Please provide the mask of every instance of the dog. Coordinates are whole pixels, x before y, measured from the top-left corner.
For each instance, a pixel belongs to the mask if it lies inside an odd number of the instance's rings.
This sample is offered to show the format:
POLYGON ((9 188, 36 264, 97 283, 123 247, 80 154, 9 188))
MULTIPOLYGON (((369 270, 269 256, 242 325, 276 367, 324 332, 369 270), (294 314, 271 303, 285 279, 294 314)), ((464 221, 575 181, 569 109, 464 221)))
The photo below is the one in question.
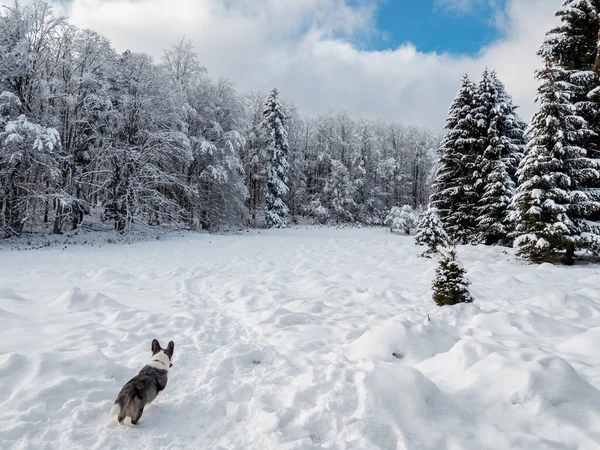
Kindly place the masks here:
POLYGON ((174 342, 170 341, 166 349, 162 349, 158 341, 154 339, 151 346, 152 352, 152 358, 133 379, 126 383, 120 392, 111 410, 111 416, 117 416, 121 425, 126 417, 130 417, 132 425, 136 425, 141 418, 145 406, 153 401, 159 393, 165 389, 167 384, 167 375, 169 370, 173 365, 171 362, 173 356, 174 346, 174 342))

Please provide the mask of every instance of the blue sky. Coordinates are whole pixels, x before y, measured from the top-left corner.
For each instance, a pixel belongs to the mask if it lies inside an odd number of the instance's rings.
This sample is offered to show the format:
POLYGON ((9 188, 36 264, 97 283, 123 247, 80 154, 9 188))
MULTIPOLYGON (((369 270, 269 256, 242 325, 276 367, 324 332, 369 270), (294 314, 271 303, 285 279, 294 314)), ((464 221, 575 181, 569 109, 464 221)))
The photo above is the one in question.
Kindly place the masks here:
POLYGON ((378 50, 385 49, 394 49, 406 42, 412 42, 420 52, 446 53, 475 55, 479 50, 502 37, 495 20, 498 12, 502 11, 505 1, 478 1, 468 2, 457 0, 386 0, 379 6, 376 17, 377 27, 382 33, 368 45, 378 50))

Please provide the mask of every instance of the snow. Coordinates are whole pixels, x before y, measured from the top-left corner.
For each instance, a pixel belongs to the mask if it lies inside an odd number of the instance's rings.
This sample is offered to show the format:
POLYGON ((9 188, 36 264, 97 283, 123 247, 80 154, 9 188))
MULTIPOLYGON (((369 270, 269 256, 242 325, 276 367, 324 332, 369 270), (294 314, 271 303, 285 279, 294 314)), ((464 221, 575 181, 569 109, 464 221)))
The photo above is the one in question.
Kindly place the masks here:
POLYGON ((437 261, 421 258, 412 238, 380 229, 301 228, 220 235, 186 234, 145 242, 96 246, 73 245, 26 251, 0 250, 0 449, 77 448, 102 449, 136 448, 203 449, 591 449, 600 446, 600 279, 598 265, 558 266, 528 265, 516 259, 511 250, 478 246, 459 247, 459 256, 470 281, 475 303, 439 308, 431 301, 431 284, 437 261), (119 390, 149 359, 151 339, 176 343, 167 389, 146 410, 138 427, 118 426, 108 413, 119 390))

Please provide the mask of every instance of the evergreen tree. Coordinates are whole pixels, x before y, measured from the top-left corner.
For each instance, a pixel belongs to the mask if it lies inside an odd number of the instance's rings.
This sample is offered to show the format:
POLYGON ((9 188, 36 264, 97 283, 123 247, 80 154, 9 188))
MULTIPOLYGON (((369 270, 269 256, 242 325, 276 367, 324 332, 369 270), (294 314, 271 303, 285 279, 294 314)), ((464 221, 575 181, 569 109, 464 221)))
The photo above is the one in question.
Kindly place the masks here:
POLYGON ((286 228, 286 216, 289 211, 284 199, 290 190, 287 185, 289 166, 287 159, 288 149, 288 138, 284 115, 282 106, 278 99, 278 92, 275 87, 266 98, 264 109, 262 126, 267 139, 267 152, 268 156, 266 204, 266 223, 269 228, 286 228))
POLYGON ((436 209, 430 206, 422 215, 417 228, 417 233, 415 237, 415 244, 427 247, 426 251, 422 253, 422 256, 429 257, 440 252, 440 247, 446 247, 448 243, 448 237, 438 216, 436 209))
POLYGON ((431 203, 438 211, 440 219, 448 233, 460 241, 466 242, 472 234, 476 224, 476 219, 474 213, 474 206, 477 200, 472 178, 473 171, 475 167, 477 124, 475 120, 474 100, 476 88, 475 84, 465 75, 462 80, 460 89, 450 108, 445 128, 447 130, 439 150, 439 166, 433 186, 435 192, 431 198, 431 203))
POLYGON ((536 262, 554 261, 561 255, 568 263, 572 262, 576 245, 579 240, 581 225, 572 215, 587 198, 583 192, 575 190, 577 183, 576 177, 585 163, 582 156, 583 150, 576 145, 578 132, 572 124, 580 122, 580 117, 574 115, 569 94, 572 86, 564 81, 564 73, 558 68, 547 66, 545 70, 539 71, 537 76, 541 82, 538 92, 539 111, 534 115, 528 134, 531 138, 525 150, 525 156, 518 171, 519 185, 513 201, 512 219, 516 222, 515 245, 519 255, 536 262))
POLYGON ((598 138, 600 134, 600 58, 599 43, 600 21, 600 0, 564 0, 556 14, 560 19, 561 23, 547 34, 544 42, 538 54, 552 66, 560 70, 560 80, 567 83, 569 100, 572 109, 577 120, 572 120, 571 126, 579 132, 573 136, 573 144, 582 149, 584 159, 579 162, 579 173, 574 176, 578 184, 573 188, 585 193, 585 200, 581 201, 576 211, 572 212, 574 218, 580 219, 584 229, 585 238, 582 242, 582 246, 598 250, 600 238, 600 146, 598 138))
POLYGON ((476 95, 477 112, 476 116, 479 132, 477 144, 478 153, 473 183, 477 193, 478 202, 477 209, 477 232, 472 241, 493 245, 499 243, 506 243, 511 224, 508 218, 508 212, 511 200, 515 190, 516 172, 521 159, 525 141, 524 137, 525 125, 516 113, 516 106, 495 73, 485 70, 476 95))
POLYGON ((455 305, 459 303, 472 303, 473 299, 469 292, 468 287, 471 283, 465 277, 465 271, 460 265, 457 259, 456 248, 451 248, 442 255, 440 259, 435 278, 432 285, 433 291, 433 299, 438 306, 455 305))
POLYGON ((519 187, 513 203, 513 216, 517 224, 515 244, 519 254, 535 262, 552 261, 559 259, 572 264, 576 248, 600 249, 600 166, 598 162, 598 138, 600 131, 600 53, 598 49, 600 0, 565 0, 557 13, 562 23, 548 33, 538 53, 544 61, 545 67, 536 74, 541 84, 538 90, 539 112, 534 116, 529 133, 531 140, 526 151, 526 157, 519 170, 519 187))
MULTIPOLYGON (((585 119, 587 127, 593 130, 597 135, 600 131, 600 79, 598 75, 600 71, 600 54, 598 50, 598 43, 600 28, 600 0, 564 0, 556 15, 562 22, 547 33, 543 44, 538 53, 541 57, 562 70, 561 76, 562 80, 569 83, 569 90, 570 100, 578 114, 585 119)), ((586 133, 577 137, 577 145, 585 149, 589 158, 600 158, 600 148, 593 135, 586 133)))

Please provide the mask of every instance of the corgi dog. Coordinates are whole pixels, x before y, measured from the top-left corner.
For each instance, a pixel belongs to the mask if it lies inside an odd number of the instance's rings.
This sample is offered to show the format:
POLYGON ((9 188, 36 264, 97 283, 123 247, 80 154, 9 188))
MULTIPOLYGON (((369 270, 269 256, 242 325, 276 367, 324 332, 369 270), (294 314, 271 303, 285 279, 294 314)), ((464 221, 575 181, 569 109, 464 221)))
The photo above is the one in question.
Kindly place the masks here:
POLYGON ((153 401, 159 393, 166 388, 168 371, 173 365, 171 362, 173 356, 174 346, 174 342, 170 341, 166 349, 162 349, 158 341, 159 340, 153 339, 151 348, 152 352, 152 357, 137 375, 124 385, 119 394, 111 410, 111 416, 118 416, 118 422, 122 424, 126 417, 130 417, 132 425, 136 425, 141 418, 145 406, 153 401))

